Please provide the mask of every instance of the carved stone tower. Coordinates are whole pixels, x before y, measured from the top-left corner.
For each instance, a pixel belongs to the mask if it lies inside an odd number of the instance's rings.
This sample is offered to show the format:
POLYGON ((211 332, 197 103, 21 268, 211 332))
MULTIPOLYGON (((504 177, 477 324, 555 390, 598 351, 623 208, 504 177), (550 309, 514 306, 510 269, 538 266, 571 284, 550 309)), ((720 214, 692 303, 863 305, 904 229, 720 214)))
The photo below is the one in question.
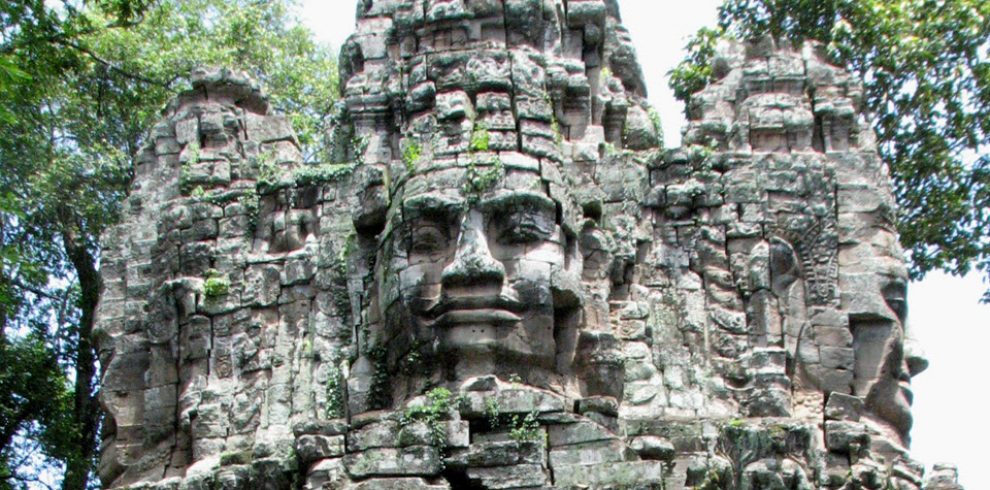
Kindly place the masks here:
POLYGON ((640 68, 615 0, 361 0, 356 31, 341 51, 342 96, 328 140, 335 162, 304 165, 292 129, 251 81, 237 73, 206 70, 193 74, 193 88, 170 104, 142 151, 123 223, 105 236, 104 292, 99 310, 106 427, 100 476, 110 488, 504 489, 549 488, 858 489, 959 489, 952 467, 939 467, 925 484, 923 466, 909 457, 910 379, 926 367, 905 333, 906 268, 893 223, 895 210, 886 167, 879 159, 854 78, 825 62, 814 45, 725 44, 714 63, 718 81, 694 98, 683 149, 663 151, 657 118, 648 106, 640 68))

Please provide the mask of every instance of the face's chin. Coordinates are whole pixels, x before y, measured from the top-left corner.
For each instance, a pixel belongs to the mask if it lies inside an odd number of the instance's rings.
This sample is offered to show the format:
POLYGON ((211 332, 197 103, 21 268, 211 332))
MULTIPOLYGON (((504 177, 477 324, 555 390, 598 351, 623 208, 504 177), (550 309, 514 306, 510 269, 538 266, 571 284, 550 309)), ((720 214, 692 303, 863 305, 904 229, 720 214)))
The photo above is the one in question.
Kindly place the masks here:
POLYGON ((913 418, 911 412, 911 408, 913 401, 913 393, 910 388, 909 380, 897 379, 891 376, 885 376, 883 380, 877 382, 870 390, 867 396, 866 404, 869 409, 896 432, 902 443, 906 444, 908 436, 913 424, 913 418))

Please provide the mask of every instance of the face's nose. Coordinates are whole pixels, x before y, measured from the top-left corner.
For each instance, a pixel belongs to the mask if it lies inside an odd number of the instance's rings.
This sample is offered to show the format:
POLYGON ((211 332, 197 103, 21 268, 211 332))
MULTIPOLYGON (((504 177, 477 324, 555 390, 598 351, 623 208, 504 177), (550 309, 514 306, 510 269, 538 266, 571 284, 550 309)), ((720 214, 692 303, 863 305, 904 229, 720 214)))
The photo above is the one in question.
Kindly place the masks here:
POLYGON ((916 376, 926 370, 929 366, 929 361, 919 342, 909 336, 905 341, 905 360, 910 377, 916 376))
POLYGON ((442 283, 445 288, 454 287, 477 286, 501 286, 505 277, 505 271, 503 265, 492 257, 484 231, 484 220, 480 212, 472 210, 463 218, 454 259, 442 272, 442 283))

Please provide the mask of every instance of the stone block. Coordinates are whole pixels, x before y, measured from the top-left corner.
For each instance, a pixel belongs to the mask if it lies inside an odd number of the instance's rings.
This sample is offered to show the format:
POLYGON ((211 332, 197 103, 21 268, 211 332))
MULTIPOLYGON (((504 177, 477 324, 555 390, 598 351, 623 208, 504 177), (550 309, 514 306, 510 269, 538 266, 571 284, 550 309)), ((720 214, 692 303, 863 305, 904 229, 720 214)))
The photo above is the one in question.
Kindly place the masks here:
POLYGON ((441 470, 441 461, 438 450, 431 446, 416 446, 401 449, 389 448, 379 448, 348 454, 344 457, 344 464, 347 472, 352 478, 362 479, 372 477, 414 476, 434 476, 439 474, 441 470))
POLYGON ((832 393, 828 398, 825 408, 825 415, 827 419, 840 421, 859 422, 864 409, 864 402, 862 398, 850 395, 839 393, 832 393))
POLYGON ((864 424, 854 422, 836 421, 826 421, 825 426, 825 437, 826 447, 832 452, 843 454, 848 454, 857 452, 861 448, 868 447, 870 442, 870 437, 864 424))
POLYGON ((524 464, 515 466, 501 467, 469 468, 466 473, 469 479, 480 483, 483 488, 494 490, 541 487, 549 483, 549 477, 544 466, 524 464))
POLYGON ((612 463, 626 461, 625 445, 618 438, 600 441, 563 446, 551 446, 549 457, 550 465, 555 468, 564 465, 592 465, 612 463))
POLYGON ((344 436, 304 435, 296 439, 296 455, 303 464, 308 464, 317 460, 333 458, 343 456, 345 452, 345 440, 344 436))
POLYGON ((522 441, 504 440, 506 441, 475 442, 465 449, 454 449, 445 460, 446 466, 454 468, 503 466, 522 465, 546 465, 546 452, 542 441, 522 441))
POLYGON ((672 444, 664 438, 653 436, 640 436, 633 438, 630 442, 630 448, 634 450, 642 459, 653 460, 671 461, 676 455, 676 450, 672 444))
POLYGON ((664 483, 664 467, 661 462, 653 461, 636 461, 589 465, 566 465, 554 466, 555 484, 560 488, 649 488, 652 484, 661 487, 664 483))
POLYGON ((547 428, 550 445, 552 447, 563 446, 590 442, 603 441, 614 439, 615 435, 603 427, 593 422, 581 421, 573 424, 550 426, 547 428))

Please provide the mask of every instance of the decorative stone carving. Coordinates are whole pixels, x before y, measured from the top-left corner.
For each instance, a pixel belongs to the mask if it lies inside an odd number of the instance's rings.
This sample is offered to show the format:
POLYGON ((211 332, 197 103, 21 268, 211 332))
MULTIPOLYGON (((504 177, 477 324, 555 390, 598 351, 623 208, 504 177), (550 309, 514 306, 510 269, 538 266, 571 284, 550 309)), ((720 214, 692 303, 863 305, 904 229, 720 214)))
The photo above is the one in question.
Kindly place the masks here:
POLYGON ((335 163, 304 165, 288 122, 269 111, 265 96, 248 78, 224 70, 194 73, 193 88, 168 106, 141 154, 124 222, 105 237, 104 292, 99 311, 106 425, 100 475, 107 487, 394 489, 491 488, 958 489, 954 468, 939 466, 925 485, 922 466, 909 458, 910 379, 927 365, 906 343, 905 266, 893 225, 894 201, 868 125, 860 116, 861 89, 844 71, 826 64, 813 45, 798 48, 769 42, 723 45, 715 64, 721 79, 696 96, 682 149, 663 151, 649 115, 640 68, 615 0, 363 0, 358 7, 358 29, 342 50, 343 100, 334 108, 337 124, 329 136, 335 163))

